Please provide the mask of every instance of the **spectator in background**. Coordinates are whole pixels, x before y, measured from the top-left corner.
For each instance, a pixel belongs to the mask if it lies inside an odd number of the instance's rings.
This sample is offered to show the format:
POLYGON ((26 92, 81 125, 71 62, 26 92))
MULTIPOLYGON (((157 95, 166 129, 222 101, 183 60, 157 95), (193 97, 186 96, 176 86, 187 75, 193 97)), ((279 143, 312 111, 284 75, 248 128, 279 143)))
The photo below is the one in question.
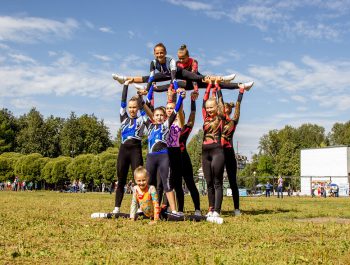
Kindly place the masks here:
POLYGON ((281 193, 281 198, 283 198, 283 181, 284 183, 282 176, 280 176, 278 180, 277 191, 277 196, 279 199, 280 195, 281 193))
POLYGON ((272 186, 269 182, 269 180, 265 186, 266 188, 266 195, 265 193, 266 197, 270 197, 270 194, 272 186))
POLYGON ((105 189, 105 183, 102 183, 102 193, 104 193, 105 189))

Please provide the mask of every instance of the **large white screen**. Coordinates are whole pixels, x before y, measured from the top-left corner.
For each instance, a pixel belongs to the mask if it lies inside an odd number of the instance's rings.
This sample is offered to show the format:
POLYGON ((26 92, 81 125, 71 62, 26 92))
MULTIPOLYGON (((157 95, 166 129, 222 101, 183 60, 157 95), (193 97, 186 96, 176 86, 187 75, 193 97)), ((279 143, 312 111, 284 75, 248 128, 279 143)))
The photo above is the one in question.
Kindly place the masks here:
POLYGON ((348 147, 336 147, 332 148, 328 148, 312 149, 301 150, 301 176, 348 176, 349 166, 348 147))

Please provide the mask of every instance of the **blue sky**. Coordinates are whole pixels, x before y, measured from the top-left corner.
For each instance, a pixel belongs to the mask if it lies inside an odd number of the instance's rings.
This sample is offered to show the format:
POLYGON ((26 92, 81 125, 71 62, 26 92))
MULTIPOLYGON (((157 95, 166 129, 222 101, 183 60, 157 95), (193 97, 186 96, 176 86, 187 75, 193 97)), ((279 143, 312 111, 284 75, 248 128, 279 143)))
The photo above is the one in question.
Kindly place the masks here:
MULTIPOLYGON (((293 0, 273 1, 238 1, 222 0, 200 1, 165 0, 141 1, 33 1, 1 0, 0 15, 0 107, 8 108, 17 116, 27 112, 34 106, 46 117, 51 114, 62 117, 68 117, 70 112, 94 114, 105 121, 114 137, 119 126, 119 111, 121 86, 110 77, 112 73, 131 75, 147 75, 155 43, 162 42, 167 46, 168 55, 175 57, 177 49, 184 43, 188 46, 191 56, 199 60, 199 71, 204 74, 237 74, 236 81, 255 81, 254 88, 244 95, 240 121, 234 139, 236 147, 238 141, 239 152, 249 157, 257 151, 259 138, 270 130, 282 128, 286 125, 298 126, 304 123, 315 123, 324 127, 328 133, 334 123, 348 121, 350 111, 350 42, 350 1, 293 0)), ((224 92, 225 101, 236 101, 237 91, 224 92)), ((201 116, 198 110, 195 130, 202 128, 201 116)), ((165 95, 156 95, 156 105, 163 104, 165 95)), ((189 111, 188 99, 185 104, 185 111, 189 111)))

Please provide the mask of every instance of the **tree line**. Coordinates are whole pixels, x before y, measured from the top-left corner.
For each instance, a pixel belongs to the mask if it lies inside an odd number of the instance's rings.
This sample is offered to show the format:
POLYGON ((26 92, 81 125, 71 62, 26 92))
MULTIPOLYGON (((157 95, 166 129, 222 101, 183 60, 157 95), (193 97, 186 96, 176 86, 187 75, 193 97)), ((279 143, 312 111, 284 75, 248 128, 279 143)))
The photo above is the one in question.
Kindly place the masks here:
MULTIPOLYGON (((99 120, 93 115, 84 114, 78 118, 73 111, 67 119, 51 116, 45 118, 34 108, 27 113, 17 118, 7 109, 1 109, 0 114, 0 180, 4 181, 12 178, 16 175, 29 181, 42 181, 50 185, 61 185, 66 181, 80 179, 84 182, 93 185, 98 185, 103 182, 110 183, 116 179, 116 161, 120 144, 120 129, 114 141, 111 140, 109 131, 103 120, 99 120)), ((252 181, 253 172, 260 177, 259 181, 266 181, 268 176, 300 176, 300 150, 304 148, 311 148, 324 147, 332 145, 350 145, 350 121, 343 123, 335 123, 327 135, 323 127, 315 124, 303 124, 298 127, 287 125, 281 130, 271 130, 260 138, 258 152, 252 156, 251 162, 247 164, 245 168, 239 172, 239 184, 243 186, 253 186, 252 181)), ((199 130, 188 143, 187 148, 193 164, 193 171, 195 176, 201 166, 201 159, 203 130, 199 130)), ((147 151, 147 137, 144 136, 142 146, 145 159, 147 151)), ((128 176, 131 178, 131 171, 128 176)))

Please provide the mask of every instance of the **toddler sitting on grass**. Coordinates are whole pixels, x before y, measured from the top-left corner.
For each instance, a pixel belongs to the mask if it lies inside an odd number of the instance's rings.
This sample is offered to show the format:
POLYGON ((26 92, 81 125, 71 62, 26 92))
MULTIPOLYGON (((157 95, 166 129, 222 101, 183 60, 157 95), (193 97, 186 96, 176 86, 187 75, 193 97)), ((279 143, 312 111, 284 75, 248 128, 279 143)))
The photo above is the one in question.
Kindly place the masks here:
POLYGON ((140 218, 147 219, 151 219, 150 224, 155 224, 158 220, 175 221, 183 221, 187 220, 194 221, 207 221, 215 223, 222 224, 224 220, 220 217, 210 217, 191 215, 179 215, 175 213, 171 213, 166 211, 166 209, 160 209, 157 192, 155 187, 151 185, 148 185, 149 177, 147 170, 144 167, 140 166, 134 170, 134 177, 136 184, 134 188, 130 210, 130 214, 122 213, 93 213, 90 218, 118 218, 120 217, 129 218, 132 220, 136 220, 140 218))

